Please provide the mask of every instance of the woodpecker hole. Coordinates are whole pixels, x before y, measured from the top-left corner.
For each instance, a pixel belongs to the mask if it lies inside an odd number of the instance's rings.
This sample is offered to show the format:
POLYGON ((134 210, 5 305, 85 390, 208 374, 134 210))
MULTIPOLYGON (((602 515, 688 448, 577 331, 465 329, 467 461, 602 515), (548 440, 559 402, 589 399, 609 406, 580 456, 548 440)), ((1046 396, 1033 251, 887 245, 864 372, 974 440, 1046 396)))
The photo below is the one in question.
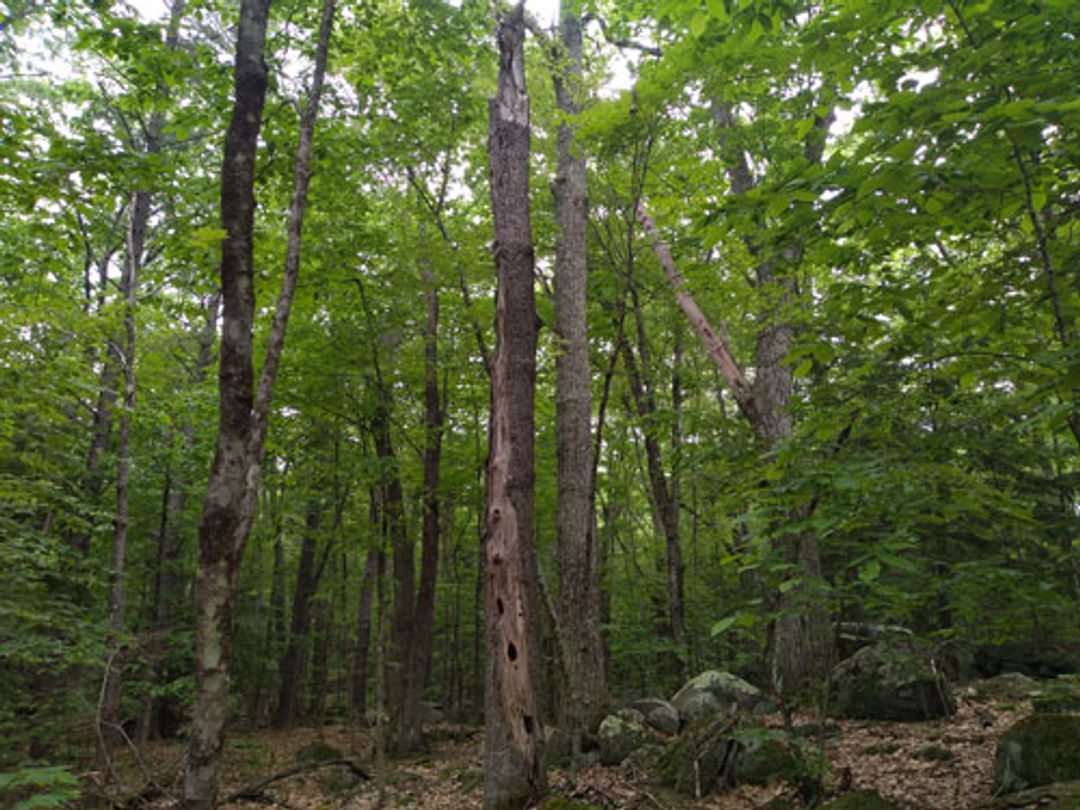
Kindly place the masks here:
POLYGON ((508 650, 507 648, 508 656, 510 661, 516 661, 517 657, 517 653, 516 646, 512 642, 508 644, 508 650))

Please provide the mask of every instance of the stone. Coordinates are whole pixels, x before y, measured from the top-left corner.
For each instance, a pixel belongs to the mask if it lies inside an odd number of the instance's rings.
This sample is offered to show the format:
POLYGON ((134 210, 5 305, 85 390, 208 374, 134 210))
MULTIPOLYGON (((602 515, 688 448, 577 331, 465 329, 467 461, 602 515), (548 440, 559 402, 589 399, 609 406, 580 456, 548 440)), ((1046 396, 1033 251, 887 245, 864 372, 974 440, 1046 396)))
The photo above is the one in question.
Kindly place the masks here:
POLYGON ((606 716, 600 725, 598 732, 599 754, 601 764, 608 766, 618 765, 629 755, 652 738, 644 726, 644 716, 633 710, 621 710, 618 714, 606 716), (628 715, 633 712, 629 719, 622 715, 628 715))
POLYGON ((1038 713, 1080 713, 1080 680, 1073 676, 1060 676, 1057 680, 1039 685, 1031 696, 1033 708, 1038 713))
POLYGON ((875 643, 892 639, 900 636, 909 637, 913 635, 911 630, 906 627, 865 622, 858 622, 846 621, 837 623, 835 627, 838 651, 842 659, 849 657, 861 649, 875 643))
POLYGON ((657 763, 657 781, 683 795, 698 797, 710 793, 720 783, 731 784, 731 771, 739 746, 733 737, 739 722, 737 713, 722 710, 709 717, 702 718, 686 728, 681 735, 668 743, 657 763))
POLYGON ((1005 672, 1019 672, 1036 678, 1052 678, 1063 674, 1080 673, 1080 644, 1059 644, 1020 640, 978 646, 975 651, 975 664, 979 674, 984 677, 990 677, 1005 672))
POLYGON ((679 714, 683 727, 733 704, 746 712, 765 713, 776 709, 757 687, 731 673, 718 670, 707 670, 687 682, 673 697, 671 702, 679 714))
POLYGON ((838 718, 900 721, 919 721, 952 715, 956 710, 950 685, 933 666, 929 649, 915 640, 896 639, 865 647, 838 665, 830 677, 828 706, 830 715, 838 718))
POLYGON ((680 727, 680 719, 678 710, 668 701, 655 698, 644 698, 634 702, 633 708, 642 713, 646 724, 666 734, 677 734, 680 727))
POLYGON ((1038 689, 1038 682, 1029 676, 1015 672, 1008 672, 974 682, 973 687, 974 697, 978 700, 986 700, 1018 702, 1028 699, 1032 693, 1038 689))
POLYGON ((767 785, 785 779, 791 779, 797 777, 801 764, 801 759, 795 749, 781 740, 771 736, 761 734, 762 729, 743 729, 734 736, 741 745, 734 759, 730 773, 730 779, 733 784, 742 784, 767 785))
POLYGON ((675 704, 680 727, 686 727, 692 725, 700 719, 714 715, 726 707, 709 691, 701 690, 699 691, 692 691, 680 697, 675 704))
POLYGON ((1068 781, 1035 788, 995 799, 979 805, 977 810, 1076 810, 1080 805, 1080 781, 1068 781))
POLYGON ((1020 720, 1005 732, 999 741, 995 757, 993 791, 995 795, 1009 794, 1057 782, 1080 780, 1080 715, 1035 714, 1020 720))

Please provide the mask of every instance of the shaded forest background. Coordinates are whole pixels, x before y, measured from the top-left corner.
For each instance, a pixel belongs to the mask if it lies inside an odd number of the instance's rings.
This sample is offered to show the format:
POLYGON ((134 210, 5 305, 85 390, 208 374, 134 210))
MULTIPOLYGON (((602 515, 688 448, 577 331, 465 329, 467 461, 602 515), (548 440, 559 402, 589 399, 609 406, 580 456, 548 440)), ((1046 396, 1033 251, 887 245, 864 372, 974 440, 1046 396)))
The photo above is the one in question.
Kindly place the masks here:
MULTIPOLYGON (((564 56, 549 38, 529 37, 526 56, 532 112, 531 196, 538 316, 534 545, 540 589, 544 711, 554 717, 562 695, 556 633, 566 570, 558 565, 555 366, 566 349, 555 333, 552 275, 558 230, 553 194, 559 123, 572 122, 588 168, 587 293, 594 522, 607 692, 620 697, 669 693, 688 675, 718 664, 767 685, 778 625, 824 606, 832 620, 898 625, 969 654, 1014 641, 1049 647, 1080 643, 1079 499, 1080 339, 1080 7, 1072 2, 665 2, 585 5, 584 69, 570 93, 584 110, 568 117, 551 84, 564 56), (749 386, 774 371, 789 384, 772 434, 700 341, 672 292, 663 250, 749 386), (813 538, 821 565, 791 558, 789 537, 813 538)), ((230 108, 235 8, 226 2, 191 0, 152 20, 127 5, 70 0, 9 10, 0 29, 0 376, 0 762, 88 762, 118 725, 132 741, 186 734, 193 698, 198 519, 216 436, 220 162, 230 108)), ((486 129, 497 69, 493 11, 483 2, 341 3, 314 145, 301 274, 271 412, 254 525, 239 574, 230 717, 246 727, 368 723, 406 671, 402 639, 429 626, 430 657, 417 662, 424 702, 452 720, 476 722, 484 707, 482 548, 494 306, 486 129)), ((314 3, 275 2, 267 46, 270 82, 255 173, 256 356, 260 357, 283 268, 297 137, 319 22, 314 3)))

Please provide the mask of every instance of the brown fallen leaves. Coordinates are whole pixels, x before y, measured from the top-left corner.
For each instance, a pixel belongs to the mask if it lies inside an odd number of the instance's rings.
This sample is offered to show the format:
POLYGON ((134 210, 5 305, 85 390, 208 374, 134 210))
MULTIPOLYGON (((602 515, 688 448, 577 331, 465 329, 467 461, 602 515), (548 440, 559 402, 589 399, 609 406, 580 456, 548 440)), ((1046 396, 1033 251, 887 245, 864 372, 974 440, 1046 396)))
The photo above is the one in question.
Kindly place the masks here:
MULTIPOLYGON (((927 810, 962 810, 973 807, 989 798, 996 739, 1030 708, 977 702, 972 696, 960 694, 955 717, 922 723, 838 721, 840 733, 810 742, 811 755, 825 756, 827 789, 871 789, 905 807, 927 810)), ((328 768, 287 778, 266 787, 264 798, 287 810, 376 810, 380 808, 425 808, 431 810, 481 810, 482 798, 481 730, 443 725, 429 757, 388 763, 381 805, 377 781, 348 780, 347 769, 328 768)), ((551 793, 606 810, 755 810, 778 796, 795 797, 791 785, 745 786, 696 799, 677 796, 615 769, 597 765, 578 773, 554 771, 549 774, 551 793)), ((286 769, 295 762, 296 752, 319 739, 346 754, 354 753, 368 770, 374 771, 373 739, 369 731, 350 732, 337 727, 232 734, 227 749, 221 795, 226 795, 254 779, 286 769)), ((178 789, 182 757, 182 745, 154 744, 143 758, 160 783, 178 789)), ((795 717, 796 725, 814 722, 815 717, 795 717)), ((160 799, 143 807, 167 806, 167 801, 160 799)), ((780 725, 779 717, 767 718, 769 725, 780 725)), ((239 801, 230 807, 256 806, 239 801)), ((137 781, 134 770, 127 777, 137 781)))

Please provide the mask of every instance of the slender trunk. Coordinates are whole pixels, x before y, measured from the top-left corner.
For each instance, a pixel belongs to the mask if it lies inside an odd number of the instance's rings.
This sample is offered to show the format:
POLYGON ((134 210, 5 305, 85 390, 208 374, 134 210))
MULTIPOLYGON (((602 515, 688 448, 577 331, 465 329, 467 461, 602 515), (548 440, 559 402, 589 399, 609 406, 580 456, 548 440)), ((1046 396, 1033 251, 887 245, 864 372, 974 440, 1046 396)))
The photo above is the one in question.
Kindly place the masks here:
POLYGON ((118 352, 122 360, 123 376, 123 390, 117 452, 116 507, 110 575, 109 600, 109 652, 107 658, 110 663, 105 674, 104 696, 101 714, 102 738, 107 746, 120 741, 119 733, 121 715, 123 651, 121 638, 124 624, 125 598, 123 583, 129 523, 130 436, 136 396, 135 363, 136 336, 134 319, 137 287, 150 211, 150 193, 142 190, 135 192, 128 231, 124 267, 121 279, 121 293, 124 304, 124 344, 118 352))
POLYGON ((218 437, 200 525, 200 562, 196 593, 196 687, 182 805, 185 810, 209 810, 214 804, 228 708, 234 613, 239 567, 256 510, 256 489, 274 383, 299 270, 300 244, 308 184, 311 143, 323 82, 335 0, 324 1, 313 80, 301 123, 289 217, 288 242, 282 288, 275 313, 257 395, 253 397, 252 335, 254 323, 254 165, 268 78, 264 55, 270 0, 242 0, 236 47, 234 109, 226 139, 221 188, 221 214, 224 231, 221 267, 223 318, 219 378, 219 422, 218 437))
MULTIPOLYGON (((794 339, 794 327, 788 310, 797 292, 790 272, 776 274, 776 259, 764 259, 757 266, 757 285, 772 303, 762 312, 755 353, 756 374, 752 384, 747 381, 724 339, 711 327, 676 270, 670 249, 641 205, 636 212, 680 306, 713 359, 767 456, 793 434, 794 420, 789 407, 793 386, 792 369, 786 358, 794 339)), ((816 536, 806 531, 785 534, 774 542, 785 562, 792 564, 798 587, 788 587, 768 596, 775 609, 769 652, 772 686, 779 693, 797 691, 810 680, 827 674, 835 658, 827 607, 809 584, 823 576, 816 536)), ((730 170, 732 193, 745 193, 755 185, 744 155, 737 155, 730 170)), ((727 107, 719 102, 714 109, 714 118, 723 129, 732 126, 733 119, 727 107)), ((783 519, 797 520, 808 515, 808 506, 791 509, 783 519)), ((820 151, 815 140, 807 153, 810 162, 820 160, 820 151)), ((830 117, 815 119, 817 130, 827 129, 830 117)), ((780 259, 794 258, 798 250, 781 251, 780 259)), ((747 248, 756 256, 760 248, 750 241, 747 248)))
POLYGON ((330 640, 333 632, 333 614, 332 601, 328 598, 316 601, 314 609, 314 635, 312 645, 311 683, 309 691, 310 697, 308 715, 310 725, 320 729, 324 723, 329 675, 330 640))
POLYGON ((427 285, 427 322, 424 334, 425 346, 425 439, 422 507, 423 511, 419 589, 417 590, 408 682, 412 688, 407 700, 415 704, 409 712, 419 718, 422 694, 430 674, 434 636, 437 574, 438 570, 440 531, 440 502, 439 485, 443 416, 438 383, 438 335, 439 297, 433 274, 426 268, 422 274, 427 285))
POLYGON ((365 719, 372 618, 372 603, 375 580, 382 565, 380 551, 373 547, 367 553, 362 579, 357 612, 357 635, 352 670, 352 677, 350 697, 351 716, 354 723, 361 724, 365 719))
POLYGON ((288 728, 294 724, 298 707, 299 688, 302 677, 310 627, 310 606, 317 586, 316 559, 317 542, 316 535, 321 518, 321 509, 314 503, 309 506, 306 522, 306 530, 302 541, 290 621, 288 643, 279 664, 279 690, 275 721, 276 728, 288 728))
POLYGON ((517 810, 539 799, 545 783, 542 769, 543 735, 536 685, 541 653, 535 645, 535 566, 532 560, 534 395, 536 364, 537 319, 534 294, 534 257, 529 211, 529 103, 525 85, 523 4, 500 21, 498 33, 500 70, 496 95, 491 101, 489 142, 492 207, 495 227, 494 252, 497 274, 496 313, 496 342, 491 379, 491 415, 486 487, 485 602, 487 661, 485 683, 484 810, 517 810))
MULTIPOLYGON (((665 538, 665 566, 668 595, 667 628, 678 651, 677 675, 686 676, 685 635, 683 612, 681 542, 679 519, 679 509, 663 466, 660 446, 653 423, 656 415, 656 407, 649 389, 644 383, 642 371, 628 342, 624 341, 622 347, 623 357, 635 410, 642 425, 646 455, 646 465, 653 508, 654 524, 665 538)), ((639 351, 645 341, 639 337, 639 351)))
MULTIPOLYGON (((96 506, 104 484, 104 456, 109 447, 112 429, 112 419, 117 397, 117 384, 122 366, 122 360, 116 340, 108 340, 98 379, 97 396, 92 414, 89 446, 81 484, 81 488, 88 502, 96 506)), ((84 232, 87 257, 85 262, 86 310, 91 310, 91 268, 96 268, 98 277, 97 309, 99 313, 104 306, 108 283, 108 269, 117 247, 108 247, 95 261, 88 234, 84 232)), ((81 560, 89 556, 92 527, 88 525, 70 533, 66 540, 81 560)), ((126 206, 118 214, 114 226, 122 221, 126 206)), ((97 351, 89 351, 88 355, 91 363, 95 362, 97 351)))
MULTIPOLYGON (((187 506, 191 482, 185 471, 185 460, 194 455, 197 441, 195 425, 189 415, 184 415, 179 429, 180 439, 179 452, 175 453, 175 463, 170 463, 163 495, 163 508, 159 530, 154 590, 153 615, 154 630, 146 652, 147 666, 154 684, 161 686, 173 678, 175 673, 166 670, 163 665, 167 650, 167 638, 173 627, 173 612, 179 598, 182 584, 179 560, 184 535, 180 529, 180 521, 187 506)), ((188 385, 196 387, 202 384, 207 370, 213 361, 213 345, 216 339, 219 299, 215 294, 205 302, 205 321, 198 334, 195 363, 188 377, 188 385)), ((150 738, 167 736, 166 700, 150 694, 144 705, 144 720, 140 728, 143 741, 150 738)))
POLYGON ((386 683, 388 706, 390 714, 388 749, 392 755, 408 754, 419 746, 419 705, 409 700, 415 686, 409 681, 412 674, 409 666, 414 628, 414 590, 415 570, 413 545, 405 524, 404 498, 386 409, 389 395, 384 391, 374 425, 376 450, 381 470, 381 503, 392 554, 393 578, 393 606, 390 631, 392 652, 387 664, 390 676, 386 683))
POLYGON ((581 112, 584 92, 582 62, 582 26, 579 2, 563 0, 560 12, 560 69, 553 74, 558 109, 567 117, 559 125, 557 174, 552 186, 558 229, 554 275, 554 306, 556 350, 557 555, 560 587, 558 609, 562 671, 561 698, 558 709, 558 723, 571 738, 575 763, 581 754, 581 739, 600 719, 606 694, 603 643, 600 631, 599 558, 596 552, 592 503, 592 451, 590 435, 591 401, 586 302, 587 276, 586 232, 588 212, 586 162, 575 141, 573 118, 581 112))

